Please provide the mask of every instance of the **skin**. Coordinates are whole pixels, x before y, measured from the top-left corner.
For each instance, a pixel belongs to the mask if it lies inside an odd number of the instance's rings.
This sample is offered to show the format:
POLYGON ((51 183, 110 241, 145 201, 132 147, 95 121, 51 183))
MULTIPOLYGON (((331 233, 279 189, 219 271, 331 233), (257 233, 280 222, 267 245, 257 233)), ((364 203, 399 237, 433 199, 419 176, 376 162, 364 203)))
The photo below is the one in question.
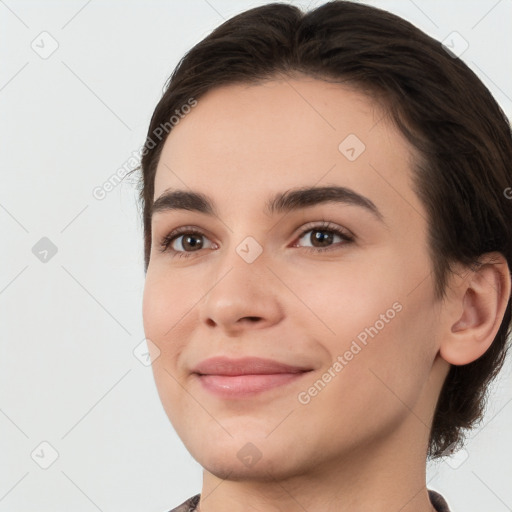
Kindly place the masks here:
POLYGON ((152 251, 144 289, 143 318, 146 337, 154 344, 152 369, 160 398, 170 421, 188 450, 204 469, 200 511, 205 512, 235 511, 432 512, 425 481, 426 451, 434 408, 450 364, 466 364, 482 355, 496 336, 510 291, 510 274, 501 254, 495 255, 500 264, 483 266, 478 273, 465 268, 453 276, 445 300, 435 300, 433 276, 427 250, 427 213, 410 186, 413 151, 370 98, 352 89, 302 76, 254 85, 228 85, 209 91, 168 136, 156 171, 154 200, 169 188, 191 189, 209 195, 217 206, 219 217, 188 211, 169 211, 155 214, 152 221, 152 251), (250 399, 224 400, 204 389, 190 370, 202 360, 216 355, 265 357, 296 365, 309 365, 314 371, 297 381, 264 392, 250 399), (384 223, 357 205, 327 203, 284 214, 268 215, 262 210, 269 196, 298 186, 347 186, 372 200, 384 217, 384 223), (307 405, 296 398, 326 372, 364 329, 374 325, 397 301, 402 308, 344 367, 307 405), (301 238, 303 226, 326 220, 356 236, 350 244, 335 236, 327 252, 312 253, 314 229, 301 238), (191 256, 183 259, 158 250, 160 240, 179 226, 193 226, 202 232, 203 248, 193 251, 178 234, 172 247, 191 256), (367 147, 355 161, 349 161, 337 148, 348 134, 355 134, 367 147), (262 246, 264 252, 249 264, 235 249, 249 235, 262 246), (236 454, 249 442, 261 458, 249 467, 236 454))

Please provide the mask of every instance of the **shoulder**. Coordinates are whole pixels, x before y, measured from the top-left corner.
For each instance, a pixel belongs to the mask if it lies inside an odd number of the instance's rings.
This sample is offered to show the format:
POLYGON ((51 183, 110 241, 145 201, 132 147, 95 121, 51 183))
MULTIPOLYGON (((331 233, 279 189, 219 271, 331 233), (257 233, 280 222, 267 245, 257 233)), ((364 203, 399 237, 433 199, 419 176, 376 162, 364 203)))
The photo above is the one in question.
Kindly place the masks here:
POLYGON ((438 512, 450 512, 450 510, 446 501, 442 495, 437 492, 433 490, 428 489, 429 497, 431 502, 433 506, 436 510, 438 512))
POLYGON ((177 507, 169 511, 170 512, 192 512, 195 510, 200 498, 200 494, 198 494, 188 499, 177 507))

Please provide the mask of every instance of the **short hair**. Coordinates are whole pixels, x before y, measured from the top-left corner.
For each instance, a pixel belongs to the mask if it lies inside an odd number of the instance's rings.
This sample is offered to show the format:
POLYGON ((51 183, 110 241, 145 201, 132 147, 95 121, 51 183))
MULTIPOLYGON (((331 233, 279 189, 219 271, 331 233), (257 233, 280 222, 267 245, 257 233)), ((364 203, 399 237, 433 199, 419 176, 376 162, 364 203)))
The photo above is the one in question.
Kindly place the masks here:
MULTIPOLYGON (((138 187, 144 234, 145 273, 149 265, 151 246, 151 213, 157 164, 168 133, 155 140, 154 133, 160 126, 169 126, 169 119, 193 98, 197 100, 209 90, 228 84, 256 84, 281 77, 293 77, 301 74, 322 80, 348 85, 378 100, 394 125, 407 139, 418 155, 412 165, 413 188, 428 213, 428 249, 434 277, 436 299, 446 296, 447 280, 456 263, 476 269, 484 252, 499 251, 512 269, 512 201, 506 191, 511 191, 512 139, 510 125, 504 113, 489 91, 471 69, 439 42, 402 18, 381 9, 349 1, 333 0, 305 13, 292 4, 272 3, 247 10, 224 22, 187 52, 175 68, 153 113, 142 154, 138 187)), ((507 351, 511 319, 510 297, 495 340, 483 355, 469 364, 451 366, 440 393, 432 421, 427 457, 434 459, 462 448, 465 431, 482 420, 489 387, 503 365, 507 351)))

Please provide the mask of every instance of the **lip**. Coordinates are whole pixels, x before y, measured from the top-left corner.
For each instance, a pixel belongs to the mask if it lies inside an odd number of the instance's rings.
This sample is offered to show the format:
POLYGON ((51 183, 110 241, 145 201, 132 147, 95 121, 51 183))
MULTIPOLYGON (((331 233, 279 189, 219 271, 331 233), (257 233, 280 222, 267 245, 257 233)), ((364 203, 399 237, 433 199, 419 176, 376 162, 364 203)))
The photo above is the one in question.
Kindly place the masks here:
POLYGON ((240 375, 257 374, 261 375, 268 374, 293 373, 298 373, 310 370, 313 368, 289 365, 274 360, 256 357, 248 357, 233 359, 223 356, 218 356, 204 360, 195 367, 192 371, 199 374, 206 375, 216 375, 235 376, 240 375))
POLYGON ((313 368, 290 365, 269 359, 253 357, 246 357, 238 359, 231 359, 223 356, 219 356, 202 361, 193 370, 205 390, 223 398, 241 398, 253 396, 262 392, 293 382, 301 378, 313 368))

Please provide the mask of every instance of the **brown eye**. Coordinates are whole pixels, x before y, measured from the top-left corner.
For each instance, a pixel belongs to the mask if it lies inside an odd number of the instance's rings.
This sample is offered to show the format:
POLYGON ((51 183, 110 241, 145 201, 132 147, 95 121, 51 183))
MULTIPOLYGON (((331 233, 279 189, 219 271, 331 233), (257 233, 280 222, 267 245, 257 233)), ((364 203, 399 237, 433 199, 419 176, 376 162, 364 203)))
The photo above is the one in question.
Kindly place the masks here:
MULTIPOLYGON (((202 248, 203 244, 201 240, 202 235, 192 234, 188 234, 186 235, 182 235, 175 238, 173 244, 181 238, 182 239, 179 245, 186 251, 190 250, 195 251, 202 248)), ((173 250, 179 250, 175 248, 177 247, 173 247, 173 250)))
POLYGON ((185 257, 189 257, 191 253, 198 252, 204 247, 203 239, 208 240, 204 234, 194 229, 185 227, 173 231, 163 238, 160 244, 160 252, 169 252, 172 256, 185 257))
POLYGON ((322 247, 330 245, 336 235, 334 233, 324 230, 310 230, 311 234, 309 237, 309 239, 314 247, 322 247))
MULTIPOLYGON (((160 252, 167 252, 173 257, 185 258, 190 257, 195 253, 199 253, 203 249, 213 249, 216 245, 209 240, 204 233, 194 228, 185 226, 177 229, 165 236, 160 243, 160 252), (205 245, 204 240, 209 242, 205 245)), ((293 247, 303 247, 306 251, 310 251, 316 253, 335 249, 353 242, 355 238, 349 231, 326 222, 322 224, 310 227, 302 231, 298 241, 305 239, 306 245, 301 246, 300 243, 293 247)))
POLYGON ((303 239, 311 244, 304 246, 309 250, 316 252, 320 252, 324 250, 329 250, 334 247, 352 242, 355 239, 348 233, 341 229, 328 224, 318 226, 314 226, 302 232, 299 241, 303 239), (336 239, 340 239, 338 243, 336 243, 336 239))

